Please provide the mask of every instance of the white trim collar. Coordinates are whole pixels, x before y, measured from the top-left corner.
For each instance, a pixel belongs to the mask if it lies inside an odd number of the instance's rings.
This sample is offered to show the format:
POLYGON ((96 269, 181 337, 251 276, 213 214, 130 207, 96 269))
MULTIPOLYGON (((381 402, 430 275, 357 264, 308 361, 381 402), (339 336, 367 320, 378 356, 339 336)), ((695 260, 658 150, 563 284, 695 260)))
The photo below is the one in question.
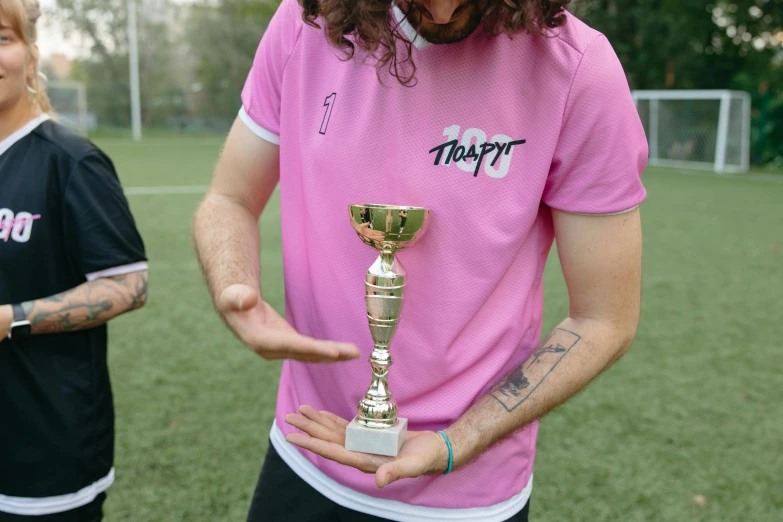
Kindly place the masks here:
POLYGON ((0 155, 4 154, 11 146, 29 134, 42 123, 52 118, 46 113, 42 113, 42 114, 34 118, 0 142, 0 155))
POLYGON ((410 24, 405 15, 397 5, 396 3, 393 3, 393 11, 400 28, 413 46, 420 50, 432 44, 420 35, 419 35, 417 30, 410 24))

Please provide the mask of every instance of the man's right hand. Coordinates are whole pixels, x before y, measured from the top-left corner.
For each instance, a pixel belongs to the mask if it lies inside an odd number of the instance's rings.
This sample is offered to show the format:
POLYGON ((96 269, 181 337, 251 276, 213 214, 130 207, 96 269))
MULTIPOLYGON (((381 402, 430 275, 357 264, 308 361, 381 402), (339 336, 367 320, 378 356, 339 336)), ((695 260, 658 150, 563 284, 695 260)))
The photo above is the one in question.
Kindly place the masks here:
POLYGON ((246 346, 267 360, 284 359, 293 359, 310 362, 331 362, 351 360, 361 357, 358 349, 354 344, 318 340, 298 334, 269 304, 259 298, 259 293, 249 286, 241 284, 235 284, 224 288, 217 301, 217 308, 235 334, 244 342, 246 346))

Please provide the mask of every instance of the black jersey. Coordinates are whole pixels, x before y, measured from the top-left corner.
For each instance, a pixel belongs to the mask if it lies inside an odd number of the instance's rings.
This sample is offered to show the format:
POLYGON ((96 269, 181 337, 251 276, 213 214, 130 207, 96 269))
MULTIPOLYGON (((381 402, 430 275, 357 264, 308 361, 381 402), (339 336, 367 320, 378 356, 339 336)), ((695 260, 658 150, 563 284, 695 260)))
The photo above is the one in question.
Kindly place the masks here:
MULTIPOLYGON (((147 269, 144 246, 111 160, 93 144, 42 115, 0 143, 0 306, 48 297, 73 288, 95 278, 147 269)), ((33 336, 20 341, 0 340, 0 511, 31 515, 66 511, 86 504, 113 482, 114 411, 107 362, 107 326, 103 325, 88 330, 33 336)))

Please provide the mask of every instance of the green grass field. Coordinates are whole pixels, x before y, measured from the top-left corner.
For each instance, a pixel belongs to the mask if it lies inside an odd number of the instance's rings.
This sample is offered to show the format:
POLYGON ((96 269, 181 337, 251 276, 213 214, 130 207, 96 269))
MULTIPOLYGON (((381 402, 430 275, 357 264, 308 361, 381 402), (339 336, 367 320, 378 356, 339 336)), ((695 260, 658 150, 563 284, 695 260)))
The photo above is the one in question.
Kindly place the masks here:
MULTIPOLYGON (((649 194, 642 211, 645 239, 643 314, 637 340, 628 355, 586 391, 542 420, 532 502, 533 521, 783 521, 783 357, 781 353, 783 278, 783 175, 756 175, 728 178, 651 168, 643 177, 649 194)), ((191 245, 190 224, 200 194, 128 196, 151 258, 150 297, 146 308, 113 321, 110 330, 110 361, 117 411, 117 480, 107 502, 107 521, 244 521, 267 443, 274 407, 279 365, 265 362, 235 341, 213 312, 191 245)), ((114 159, 125 187, 207 185, 220 147, 219 138, 171 139, 135 143, 119 140, 97 141, 114 159)), ((284 309, 276 198, 262 217, 263 294, 279 311, 284 309)), ((567 312, 567 296, 555 254, 551 256, 546 275, 545 330, 554 326, 567 312)))

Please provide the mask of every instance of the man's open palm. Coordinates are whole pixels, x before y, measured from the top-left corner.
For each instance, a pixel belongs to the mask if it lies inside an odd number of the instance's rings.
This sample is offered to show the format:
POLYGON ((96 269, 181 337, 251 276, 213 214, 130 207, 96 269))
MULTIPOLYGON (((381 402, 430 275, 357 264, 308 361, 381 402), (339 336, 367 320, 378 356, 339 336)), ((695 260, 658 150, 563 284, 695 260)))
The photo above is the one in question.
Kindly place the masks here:
POLYGON ((361 355, 358 349, 354 344, 318 340, 298 334, 270 305, 259 298, 258 292, 246 285, 236 284, 226 288, 218 298, 217 307, 230 327, 247 346, 266 360, 285 359, 293 359, 310 362, 333 362, 355 359, 361 355))
POLYGON ((401 478, 414 478, 422 475, 443 473, 447 469, 448 459, 448 451, 444 441, 437 433, 429 431, 409 432, 398 456, 392 457, 349 451, 345 447, 345 434, 349 421, 327 411, 317 411, 309 406, 301 406, 299 410, 300 414, 288 414, 284 421, 306 433, 291 433, 285 437, 288 442, 339 463, 356 468, 366 473, 374 473, 376 484, 380 489, 401 478))

